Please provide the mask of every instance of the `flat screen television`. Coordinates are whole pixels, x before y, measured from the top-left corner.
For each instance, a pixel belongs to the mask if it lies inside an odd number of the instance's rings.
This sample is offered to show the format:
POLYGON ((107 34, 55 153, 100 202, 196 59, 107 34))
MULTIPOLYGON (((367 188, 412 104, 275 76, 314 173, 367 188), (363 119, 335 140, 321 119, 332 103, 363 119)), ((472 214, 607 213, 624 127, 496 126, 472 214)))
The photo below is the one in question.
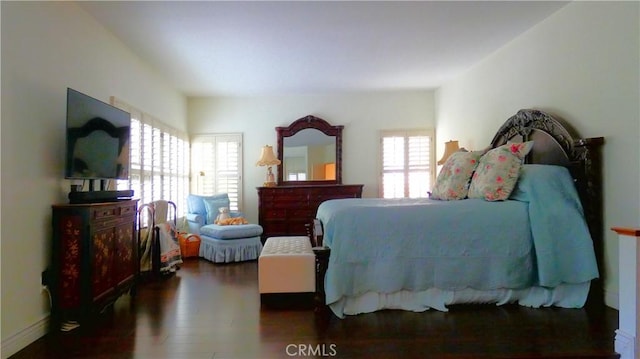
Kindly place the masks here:
POLYGON ((66 133, 66 145, 65 178, 69 179, 98 180, 121 179, 128 179, 130 166, 130 147, 131 117, 129 113, 68 87, 67 92, 66 133))

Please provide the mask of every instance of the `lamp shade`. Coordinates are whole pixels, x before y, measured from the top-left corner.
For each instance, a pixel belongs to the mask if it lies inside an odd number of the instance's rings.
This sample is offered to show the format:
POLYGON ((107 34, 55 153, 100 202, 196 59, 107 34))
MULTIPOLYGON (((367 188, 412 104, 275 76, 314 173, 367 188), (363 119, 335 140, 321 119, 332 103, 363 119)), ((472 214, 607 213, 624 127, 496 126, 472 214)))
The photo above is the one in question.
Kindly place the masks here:
POLYGON ((268 145, 265 145, 262 149, 260 158, 256 163, 257 166, 268 166, 279 165, 281 162, 274 154, 272 146, 268 145))
POLYGON ((459 150, 459 148, 458 141, 457 141, 452 140, 445 143, 445 151, 442 157, 437 163, 437 165, 443 165, 450 156, 454 153, 459 150))

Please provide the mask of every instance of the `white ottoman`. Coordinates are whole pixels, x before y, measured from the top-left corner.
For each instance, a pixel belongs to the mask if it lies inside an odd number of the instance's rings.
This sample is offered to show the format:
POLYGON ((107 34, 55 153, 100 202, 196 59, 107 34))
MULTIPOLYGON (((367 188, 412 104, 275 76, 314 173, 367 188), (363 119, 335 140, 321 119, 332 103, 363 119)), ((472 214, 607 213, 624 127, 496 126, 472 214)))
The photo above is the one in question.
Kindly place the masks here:
POLYGON ((312 250, 310 239, 305 236, 289 236, 285 237, 270 237, 266 241, 258 259, 259 271, 259 291, 261 294, 272 293, 304 293, 315 292, 315 256, 312 250))

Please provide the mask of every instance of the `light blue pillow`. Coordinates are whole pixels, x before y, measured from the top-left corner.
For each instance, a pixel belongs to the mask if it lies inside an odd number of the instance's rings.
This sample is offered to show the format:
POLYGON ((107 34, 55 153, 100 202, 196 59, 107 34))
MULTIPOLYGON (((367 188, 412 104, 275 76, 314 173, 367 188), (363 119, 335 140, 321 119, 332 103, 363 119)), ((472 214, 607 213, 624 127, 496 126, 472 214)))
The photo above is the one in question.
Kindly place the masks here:
POLYGON ((225 194, 225 198, 202 198, 206 209, 206 224, 213 224, 219 213, 219 208, 224 207, 229 208, 230 204, 229 198, 225 194))
POLYGON ((188 213, 192 213, 203 216, 206 220, 207 211, 205 206, 204 199, 208 199, 217 200, 219 199, 224 200, 228 200, 228 193, 223 193, 221 194, 206 196, 202 195, 190 194, 187 197, 187 205, 188 213))

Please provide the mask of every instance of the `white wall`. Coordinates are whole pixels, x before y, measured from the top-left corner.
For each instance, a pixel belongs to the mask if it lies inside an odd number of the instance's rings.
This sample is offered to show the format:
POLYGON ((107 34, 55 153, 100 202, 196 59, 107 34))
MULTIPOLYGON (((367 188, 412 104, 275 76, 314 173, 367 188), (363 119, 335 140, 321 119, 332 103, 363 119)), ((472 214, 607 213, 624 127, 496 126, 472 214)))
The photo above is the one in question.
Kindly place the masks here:
POLYGON ((639 2, 573 2, 471 69, 467 73, 442 87, 436 93, 436 114, 439 143, 450 138, 459 139, 460 145, 472 149, 478 149, 488 145, 494 133, 505 120, 521 108, 536 108, 558 115, 572 124, 582 137, 605 136, 603 152, 604 163, 605 253, 605 266, 600 270, 604 276, 605 298, 608 305, 617 307, 618 278, 617 236, 608 229, 613 226, 638 226, 640 222, 640 202, 638 197, 640 185, 640 151, 638 145, 638 134, 640 130, 639 90, 640 70, 640 51, 639 2))
POLYGON ((378 192, 378 169, 377 165, 379 146, 378 141, 379 131, 383 129, 414 128, 434 128, 434 123, 433 91, 408 91, 406 92, 386 92, 276 96, 236 98, 192 98, 188 100, 189 128, 191 134, 239 132, 243 132, 244 162, 244 204, 243 209, 250 221, 257 221, 258 211, 256 187, 261 186, 266 172, 264 168, 254 166, 259 157, 261 147, 266 144, 277 146, 275 126, 287 126, 292 122, 307 115, 313 115, 324 119, 333 125, 344 125, 343 136, 343 184, 364 184, 363 197, 376 197, 378 192))
POLYGON ((1 274, 1 315, 2 357, 6 357, 43 335, 49 311, 49 299, 40 287, 41 273, 50 262, 51 230, 51 204, 66 202, 69 183, 63 179, 66 99, 66 88, 71 87, 104 101, 109 101, 109 96, 116 96, 162 119, 171 119, 175 127, 186 130, 186 99, 124 47, 121 43, 72 2, 3 2, 1 4, 2 64, 1 201, 1 274))
MULTIPOLYGON (((605 136, 605 229, 614 225, 637 226, 640 221, 640 154, 637 143, 640 132, 639 96, 639 4, 635 2, 618 3, 573 2, 435 93, 428 91, 271 96, 243 98, 195 98, 188 101, 72 2, 1 2, 2 65, 1 200, 1 319, 2 357, 6 357, 42 335, 49 309, 48 297, 41 291, 40 274, 49 262, 51 234, 51 203, 66 202, 67 182, 63 180, 65 95, 66 87, 72 87, 105 101, 113 95, 189 133, 240 132, 244 133, 244 208, 250 220, 257 221, 257 200, 255 188, 263 183, 264 169, 253 166, 263 144, 276 144, 275 126, 284 126, 301 117, 311 114, 344 126, 343 183, 365 183, 365 196, 371 197, 377 194, 378 131, 384 129, 434 127, 437 119, 438 148, 448 139, 458 139, 461 145, 471 149, 485 147, 504 120, 521 108, 532 107, 552 112, 571 122, 582 136, 605 136)), ((605 281, 610 306, 617 304, 617 237, 607 230, 605 281)))

